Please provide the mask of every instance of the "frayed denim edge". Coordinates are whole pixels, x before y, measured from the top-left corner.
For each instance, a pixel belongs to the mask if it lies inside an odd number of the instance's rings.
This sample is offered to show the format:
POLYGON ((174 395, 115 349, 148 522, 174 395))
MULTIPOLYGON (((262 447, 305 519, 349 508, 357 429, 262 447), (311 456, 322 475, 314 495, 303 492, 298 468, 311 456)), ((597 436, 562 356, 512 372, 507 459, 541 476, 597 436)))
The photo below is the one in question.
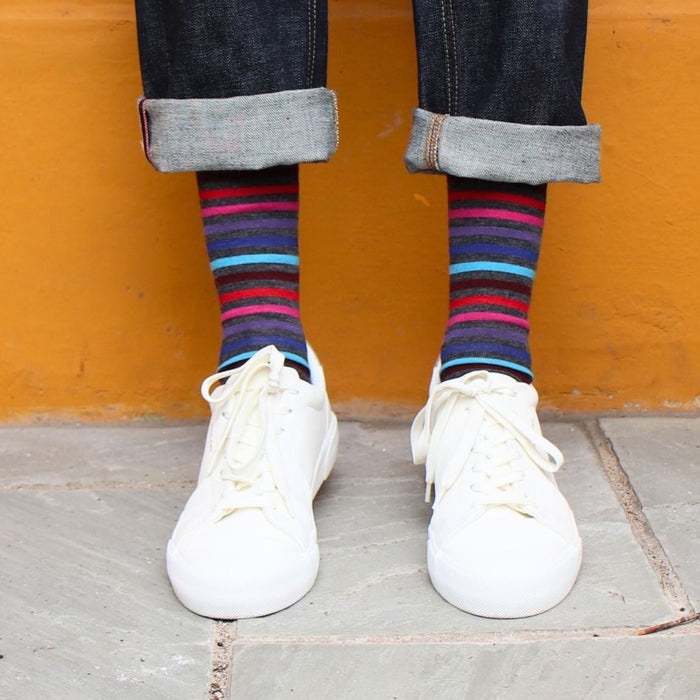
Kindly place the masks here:
POLYGON ((239 97, 200 99, 140 99, 139 108, 145 154, 153 166, 161 172, 182 172, 212 170, 255 170, 275 166, 328 160, 336 150, 338 141, 336 94, 324 87, 239 97))
POLYGON ((600 181, 600 149, 601 129, 599 125, 570 126, 548 126, 526 125, 436 114, 417 108, 413 114, 413 125, 405 158, 406 168, 412 173, 442 173, 460 177, 468 177, 494 181, 539 184, 553 182, 571 182, 588 183, 600 181))

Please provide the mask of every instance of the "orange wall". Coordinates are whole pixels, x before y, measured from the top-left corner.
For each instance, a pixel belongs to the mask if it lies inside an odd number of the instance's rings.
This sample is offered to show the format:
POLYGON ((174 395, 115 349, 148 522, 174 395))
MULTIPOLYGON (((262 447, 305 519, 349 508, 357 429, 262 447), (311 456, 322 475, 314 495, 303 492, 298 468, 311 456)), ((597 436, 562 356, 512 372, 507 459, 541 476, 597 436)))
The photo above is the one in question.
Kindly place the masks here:
MULTIPOLYGON (((0 12, 2 184, 0 201, 0 420, 110 419, 141 416, 181 417, 205 414, 196 385, 215 366, 218 338, 217 308, 201 236, 193 176, 155 174, 141 157, 135 101, 140 92, 133 11, 130 2, 4 0, 0 12)), ((700 0, 592 0, 584 105, 590 121, 604 123, 603 184, 595 186, 552 185, 544 247, 535 292, 532 341, 537 381, 546 408, 566 410, 697 409, 700 405, 700 138, 700 0)), ((409 0, 332 0, 330 86, 339 91, 342 144, 331 164, 303 167, 302 302, 306 329, 326 366, 332 398, 347 410, 366 411, 370 402, 413 408, 421 403, 446 314, 446 254, 444 182, 440 177, 407 175, 401 162, 415 96, 415 63, 409 0)))

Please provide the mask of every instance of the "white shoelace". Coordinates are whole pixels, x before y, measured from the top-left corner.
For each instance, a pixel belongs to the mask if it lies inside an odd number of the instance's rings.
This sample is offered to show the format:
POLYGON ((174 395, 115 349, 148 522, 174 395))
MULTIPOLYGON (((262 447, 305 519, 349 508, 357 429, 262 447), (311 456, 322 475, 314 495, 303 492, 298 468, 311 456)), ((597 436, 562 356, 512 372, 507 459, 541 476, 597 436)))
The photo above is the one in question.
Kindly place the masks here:
POLYGON ((445 382, 434 390, 427 403, 414 421, 411 438, 415 461, 426 465, 426 502, 430 502, 430 497, 438 466, 441 470, 435 501, 436 506, 456 482, 469 463, 474 472, 480 474, 471 488, 477 494, 483 506, 508 506, 527 515, 534 515, 523 489, 518 485, 524 476, 517 466, 517 461, 522 459, 522 453, 541 470, 552 473, 557 471, 563 463, 563 457, 558 448, 508 410, 505 399, 514 396, 513 389, 490 380, 487 372, 476 372, 465 377, 445 382), (455 420, 462 422, 459 443, 446 448, 444 444, 450 423, 455 420), (452 456, 438 465, 441 458, 448 453, 452 456), (464 423, 465 401, 467 410, 464 423))
POLYGON ((230 484, 214 517, 219 520, 240 509, 273 507, 279 501, 277 493, 293 517, 292 509, 278 461, 267 457, 265 452, 270 430, 274 428, 281 393, 280 380, 285 358, 273 349, 269 353, 261 352, 246 364, 245 369, 220 372, 205 379, 201 388, 202 395, 211 405, 223 405, 221 420, 225 421, 224 431, 213 436, 216 442, 209 466, 209 475, 219 468, 219 477, 230 484), (223 387, 216 386, 221 380, 227 380, 223 387))

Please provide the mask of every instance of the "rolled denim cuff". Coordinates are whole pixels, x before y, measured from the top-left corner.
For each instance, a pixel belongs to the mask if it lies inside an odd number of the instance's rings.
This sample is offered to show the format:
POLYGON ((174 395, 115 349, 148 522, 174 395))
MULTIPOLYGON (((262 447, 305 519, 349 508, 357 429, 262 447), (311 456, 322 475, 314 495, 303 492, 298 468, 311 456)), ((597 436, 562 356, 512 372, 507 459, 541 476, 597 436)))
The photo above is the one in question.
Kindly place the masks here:
POLYGON ((336 96, 334 92, 323 87, 264 94, 223 98, 191 99, 139 99, 139 109, 145 154, 153 166, 161 172, 175 172, 217 170, 255 170, 275 166, 328 160, 336 150, 338 137, 336 96))
POLYGON ((406 166, 409 172, 444 173, 454 176, 476 178, 493 181, 539 184, 553 182, 574 182, 587 183, 600 181, 600 145, 601 129, 599 125, 568 126, 551 126, 529 125, 437 114, 418 108, 413 112, 413 125, 405 158, 406 166))

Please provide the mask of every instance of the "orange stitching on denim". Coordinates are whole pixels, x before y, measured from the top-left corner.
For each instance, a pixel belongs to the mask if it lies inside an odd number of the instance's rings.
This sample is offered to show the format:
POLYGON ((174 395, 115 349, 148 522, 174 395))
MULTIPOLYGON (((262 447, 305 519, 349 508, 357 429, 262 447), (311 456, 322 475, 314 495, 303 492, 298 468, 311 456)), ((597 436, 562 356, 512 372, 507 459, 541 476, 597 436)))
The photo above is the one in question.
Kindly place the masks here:
POLYGON ((440 114, 433 114, 430 119, 427 130, 424 154, 427 170, 440 171, 438 157, 440 140, 444 124, 448 115, 440 114))
POLYGON ((450 23, 452 32, 451 35, 453 51, 454 65, 454 95, 455 109, 459 109, 459 75, 457 63, 458 63, 458 56, 456 38, 456 30, 454 16, 454 8, 452 0, 448 0, 450 13, 450 23))
POLYGON ((339 129, 339 112, 338 107, 337 96, 335 92, 331 91, 332 98, 333 104, 334 116, 335 138, 335 150, 337 150, 339 143, 340 130, 339 129))
POLYGON ((307 77, 307 87, 313 87, 316 56, 317 22, 317 0, 307 0, 307 17, 308 39, 307 77))
POLYGON ((310 87, 310 77, 311 73, 310 60, 310 49, 312 32, 311 27, 311 19, 310 4, 310 0, 307 0, 307 46, 309 49, 307 52, 307 87, 310 87))
POLYGON ((452 94, 450 74, 451 73, 450 66, 449 46, 447 39, 448 32, 447 31, 445 7, 445 0, 441 0, 441 9, 443 32, 443 42, 445 53, 445 57, 447 81, 448 112, 452 113, 452 94))
POLYGON ((147 158, 150 162, 150 138, 148 120, 148 116, 146 108, 147 99, 141 99, 140 105, 142 129, 144 140, 144 151, 147 158))
POLYGON ((313 87, 314 76, 315 68, 316 54, 317 32, 317 8, 318 10, 317 0, 313 0, 313 35, 311 64, 310 83, 309 87, 313 87))

